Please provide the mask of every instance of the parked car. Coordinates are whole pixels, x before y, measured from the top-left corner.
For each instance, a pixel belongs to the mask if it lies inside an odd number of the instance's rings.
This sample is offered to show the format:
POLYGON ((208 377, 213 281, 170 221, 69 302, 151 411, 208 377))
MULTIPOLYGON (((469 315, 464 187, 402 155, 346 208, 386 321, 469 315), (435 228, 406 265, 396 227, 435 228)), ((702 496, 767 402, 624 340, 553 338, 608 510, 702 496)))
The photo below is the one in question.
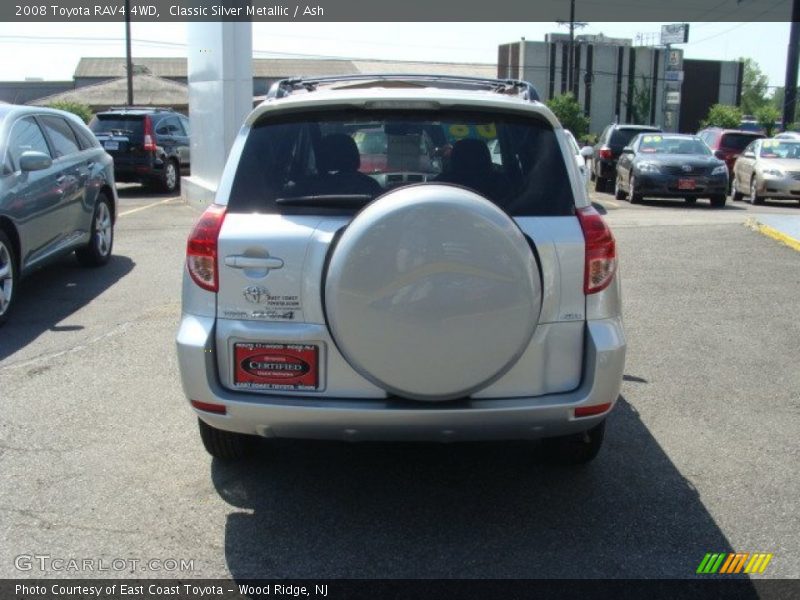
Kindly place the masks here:
POLYGON ((437 76, 365 76, 279 81, 268 99, 249 115, 230 154, 217 195, 189 236, 177 352, 184 392, 199 419, 200 436, 209 454, 224 459, 241 457, 255 436, 349 440, 459 440, 544 438, 545 451, 567 462, 585 462, 595 457, 603 440, 605 419, 617 400, 623 373, 625 350, 614 238, 577 177, 560 123, 527 83, 437 76), (427 180, 386 189, 382 180, 360 171, 359 133, 377 128, 419 139, 424 135, 454 140, 448 162, 427 180))
POLYGON ((98 140, 113 158, 116 181, 141 183, 168 193, 173 193, 179 189, 181 175, 190 172, 190 133, 189 118, 170 109, 146 107, 119 107, 96 114, 89 125, 98 140))
POLYGON ((111 257, 117 201, 111 158, 103 149, 83 122, 76 116, 66 112, 44 108, 9 105, 1 105, 0 110, 0 156, 3 160, 0 175, 0 324, 7 321, 16 299, 20 280, 37 268, 58 257, 74 251, 79 262, 87 267, 106 264, 111 257))
POLYGON ((733 181, 733 167, 736 160, 748 144, 757 139, 765 138, 764 134, 759 131, 749 131, 712 127, 701 130, 697 134, 709 147, 717 158, 724 160, 728 168, 729 177, 729 181, 733 181))
POLYGON ((787 132, 782 132, 775 135, 774 138, 775 139, 800 140, 800 133, 792 131, 785 131, 787 132))
POLYGON ((662 130, 657 127, 627 124, 613 124, 607 126, 599 138, 593 150, 591 178, 595 181, 595 191, 602 192, 607 190, 616 178, 616 172, 617 162, 624 147, 628 145, 633 137, 643 132, 655 133, 662 130))
POLYGON ((737 160, 734 167, 734 182, 732 188, 733 200, 740 200, 746 195, 752 204, 761 204, 767 197, 775 199, 800 199, 800 140, 780 139, 760 139, 751 143, 737 160))
POLYGON ((700 197, 709 198, 712 206, 721 207, 725 205, 728 186, 727 167, 723 161, 715 157, 707 146, 697 135, 665 134, 639 134, 632 140, 631 145, 624 148, 617 167, 615 194, 616 199, 628 198, 631 203, 638 203, 646 196, 664 198, 683 197, 687 203, 694 203, 700 197))
POLYGON ((593 155, 593 149, 588 146, 582 148, 578 145, 577 141, 571 131, 565 130, 567 141, 574 157, 576 164, 584 182, 584 185, 588 185, 590 178, 590 169, 585 161, 593 155))

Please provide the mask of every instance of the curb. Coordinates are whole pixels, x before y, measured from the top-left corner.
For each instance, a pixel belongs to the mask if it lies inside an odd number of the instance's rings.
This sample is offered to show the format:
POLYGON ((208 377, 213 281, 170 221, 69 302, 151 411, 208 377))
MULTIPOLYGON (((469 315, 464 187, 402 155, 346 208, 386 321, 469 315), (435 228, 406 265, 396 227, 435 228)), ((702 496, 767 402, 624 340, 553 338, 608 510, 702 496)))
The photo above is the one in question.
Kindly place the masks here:
POLYGON ((745 224, 764 235, 780 242, 799 252, 800 252, 800 240, 797 239, 777 229, 762 223, 751 217, 745 224))

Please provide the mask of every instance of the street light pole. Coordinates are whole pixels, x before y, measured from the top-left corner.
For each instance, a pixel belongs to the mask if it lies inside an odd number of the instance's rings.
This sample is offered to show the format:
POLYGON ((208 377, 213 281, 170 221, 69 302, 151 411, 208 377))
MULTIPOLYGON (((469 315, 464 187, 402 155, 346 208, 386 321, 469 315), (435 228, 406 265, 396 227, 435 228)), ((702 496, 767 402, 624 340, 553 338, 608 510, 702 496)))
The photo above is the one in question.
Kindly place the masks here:
POLYGON ((787 61, 785 81, 783 111, 782 112, 782 129, 785 130, 795 121, 797 94, 798 66, 800 59, 800 21, 800 0, 793 0, 792 19, 790 33, 790 38, 787 55, 787 61))
POLYGON ((131 33, 130 10, 130 0, 125 0, 125 14, 126 36, 126 59, 127 81, 127 102, 128 106, 133 106, 133 67, 131 51, 131 33))

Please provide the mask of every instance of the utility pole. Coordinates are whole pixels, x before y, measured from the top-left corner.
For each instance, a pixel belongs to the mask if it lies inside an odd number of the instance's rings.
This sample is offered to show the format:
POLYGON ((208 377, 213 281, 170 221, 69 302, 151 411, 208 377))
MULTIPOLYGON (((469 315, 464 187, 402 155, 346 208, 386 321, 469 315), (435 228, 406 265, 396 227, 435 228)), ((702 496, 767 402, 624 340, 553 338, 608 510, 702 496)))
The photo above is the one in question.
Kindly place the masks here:
POLYGON ((785 130, 794 122, 796 113, 798 70, 798 65, 800 61, 800 0, 793 0, 791 29, 787 55, 787 62, 785 79, 784 100, 782 115, 782 129, 785 130))
POLYGON ((133 67, 131 49, 131 33, 130 10, 130 0, 125 0, 125 14, 126 36, 126 59, 127 81, 127 106, 133 106, 133 67))
POLYGON ((562 20, 556 21, 560 25, 568 25, 569 29, 567 76, 567 88, 568 92, 573 92, 576 81, 574 70, 575 40, 574 32, 576 28, 582 28, 589 24, 587 22, 575 22, 575 0, 570 0, 570 18, 568 23, 562 20))

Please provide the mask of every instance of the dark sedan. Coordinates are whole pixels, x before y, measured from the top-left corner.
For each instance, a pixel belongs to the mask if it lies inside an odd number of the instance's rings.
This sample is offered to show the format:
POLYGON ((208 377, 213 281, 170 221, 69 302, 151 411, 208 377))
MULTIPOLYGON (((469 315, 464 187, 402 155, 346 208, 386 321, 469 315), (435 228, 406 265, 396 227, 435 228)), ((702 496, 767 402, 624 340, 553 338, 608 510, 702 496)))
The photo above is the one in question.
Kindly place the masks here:
POLYGON ((698 136, 675 134, 639 134, 623 150, 618 163, 615 188, 615 197, 620 200, 627 197, 631 203, 638 203, 645 197, 684 198, 687 203, 693 203, 699 198, 709 198, 713 207, 725 206, 728 181, 727 163, 715 157, 706 144, 698 136))
POLYGON ((5 105, 0 107, 0 240, 0 326, 6 321, 16 298, 19 279, 57 257, 74 251, 78 262, 86 266, 99 266, 108 263, 112 252, 114 223, 117 203, 112 160, 82 121, 73 114, 46 108, 5 105))

